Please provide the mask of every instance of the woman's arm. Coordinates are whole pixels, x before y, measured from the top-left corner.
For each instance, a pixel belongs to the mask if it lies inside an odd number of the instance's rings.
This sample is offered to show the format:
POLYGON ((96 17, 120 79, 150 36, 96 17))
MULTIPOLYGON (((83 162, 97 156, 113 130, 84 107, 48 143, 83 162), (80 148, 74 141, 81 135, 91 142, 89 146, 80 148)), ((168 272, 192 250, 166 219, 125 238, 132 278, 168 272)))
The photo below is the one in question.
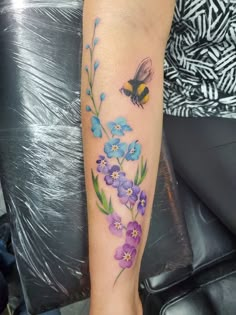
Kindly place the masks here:
POLYGON ((84 39, 82 83, 82 118, 85 164, 86 185, 88 205, 90 269, 92 290, 91 303, 91 315, 114 315, 119 314, 136 315, 142 314, 138 296, 138 281, 141 260, 147 237, 157 174, 162 129, 163 67, 164 53, 172 18, 174 4, 174 0, 133 0, 127 1, 85 0, 84 13, 84 39))

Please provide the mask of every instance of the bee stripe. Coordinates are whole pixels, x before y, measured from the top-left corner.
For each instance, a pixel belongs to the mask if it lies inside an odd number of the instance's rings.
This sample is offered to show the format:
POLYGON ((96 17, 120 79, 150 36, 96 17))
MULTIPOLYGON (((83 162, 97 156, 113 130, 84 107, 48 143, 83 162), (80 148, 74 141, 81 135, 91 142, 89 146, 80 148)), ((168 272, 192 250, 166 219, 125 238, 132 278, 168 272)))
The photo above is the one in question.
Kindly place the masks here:
POLYGON ((131 83, 130 82, 126 82, 123 87, 123 89, 129 91, 131 94, 133 91, 133 87, 131 83))
POLYGON ((145 95, 147 96, 144 96, 140 102, 140 104, 146 104, 149 100, 149 94, 149 93, 145 95))
POLYGON ((142 83, 138 86, 137 91, 137 93, 140 98, 142 94, 143 94, 146 87, 146 84, 142 83))
POLYGON ((147 86, 145 84, 145 87, 142 92, 139 96, 139 102, 142 104, 144 104, 148 102, 149 98, 149 90, 147 86))

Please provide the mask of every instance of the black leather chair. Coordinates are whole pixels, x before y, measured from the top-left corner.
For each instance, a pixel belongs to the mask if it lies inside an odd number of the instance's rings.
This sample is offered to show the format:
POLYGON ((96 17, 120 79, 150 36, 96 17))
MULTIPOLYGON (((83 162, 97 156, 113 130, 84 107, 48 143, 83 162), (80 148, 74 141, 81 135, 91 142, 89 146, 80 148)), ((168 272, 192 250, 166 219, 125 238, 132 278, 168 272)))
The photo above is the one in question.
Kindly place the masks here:
MULTIPOLYGON (((196 315, 212 315, 216 314, 223 315, 227 314, 232 315, 236 314, 236 303, 235 299, 236 285, 236 238, 219 220, 198 198, 184 182, 179 177, 178 182, 178 188, 181 205, 184 212, 193 254, 192 271, 178 273, 178 281, 168 284, 164 287, 160 287, 158 277, 145 280, 143 284, 143 302, 146 315, 196 315)), ((176 277, 176 273, 170 273, 165 274, 165 278, 172 279, 176 277)))

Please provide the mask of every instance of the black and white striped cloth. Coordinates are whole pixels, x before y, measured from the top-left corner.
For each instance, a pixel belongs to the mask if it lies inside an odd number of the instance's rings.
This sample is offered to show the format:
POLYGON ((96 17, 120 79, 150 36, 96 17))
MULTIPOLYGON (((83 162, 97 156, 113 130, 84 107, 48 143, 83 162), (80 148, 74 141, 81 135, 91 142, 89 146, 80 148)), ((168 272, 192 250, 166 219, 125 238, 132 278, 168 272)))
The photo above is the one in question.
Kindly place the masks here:
POLYGON ((172 115, 186 117, 209 117, 213 116, 231 118, 236 118, 236 0, 177 0, 173 22, 169 40, 167 46, 165 63, 164 100, 165 113, 172 115))

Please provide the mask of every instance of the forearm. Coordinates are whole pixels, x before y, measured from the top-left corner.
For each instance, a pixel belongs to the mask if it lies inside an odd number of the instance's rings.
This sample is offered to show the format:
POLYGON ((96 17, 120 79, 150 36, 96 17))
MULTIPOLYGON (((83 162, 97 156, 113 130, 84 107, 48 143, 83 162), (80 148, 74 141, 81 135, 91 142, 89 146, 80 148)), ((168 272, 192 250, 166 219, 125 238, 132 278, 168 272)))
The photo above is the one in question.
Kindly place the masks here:
POLYGON ((162 119, 162 106, 163 64, 165 47, 169 31, 173 9, 173 1, 154 0, 142 1, 141 0, 112 2, 108 0, 87 0, 84 6, 84 39, 82 85, 82 117, 86 183, 88 207, 90 265, 92 292, 92 302, 96 308, 96 314, 120 314, 117 301, 129 301, 131 305, 136 303, 136 298, 140 265, 148 231, 158 166, 161 139, 162 119))

